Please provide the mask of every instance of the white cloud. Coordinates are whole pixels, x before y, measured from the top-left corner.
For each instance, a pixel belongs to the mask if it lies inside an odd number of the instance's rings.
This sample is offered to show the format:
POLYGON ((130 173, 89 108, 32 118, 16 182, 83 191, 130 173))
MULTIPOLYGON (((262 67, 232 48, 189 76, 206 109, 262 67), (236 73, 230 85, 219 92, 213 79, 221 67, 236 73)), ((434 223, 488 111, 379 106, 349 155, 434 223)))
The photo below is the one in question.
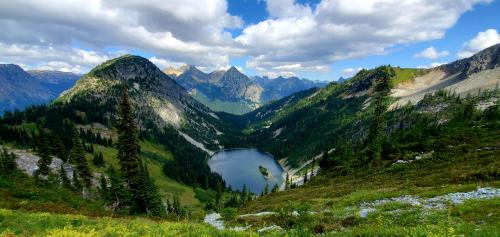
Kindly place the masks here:
POLYGON ((420 52, 415 54, 414 57, 417 58, 436 59, 441 58, 439 57, 444 57, 449 55, 449 51, 440 51, 440 52, 434 47, 430 47, 420 52))
POLYGON ((429 65, 422 65, 416 67, 422 69, 427 69, 437 67, 445 64, 447 63, 443 63, 436 62, 432 63, 429 65))
MULTIPOLYGON (((230 56, 241 55, 244 51, 233 39, 227 29, 240 27, 244 24, 240 17, 231 15, 227 11, 227 0, 154 0, 150 1, 134 0, 49 0, 45 1, 27 0, 25 1, 0 1, 0 27, 4 33, 0 35, 0 43, 7 46, 21 45, 32 50, 32 54, 42 54, 53 47, 68 50, 66 57, 59 60, 75 65, 72 61, 71 57, 83 58, 87 63, 93 61, 94 65, 102 60, 91 54, 83 54, 91 51, 102 56, 107 48, 117 48, 127 51, 141 50, 175 62, 180 61, 192 64, 212 66, 228 64, 230 56), (83 52, 78 52, 77 48, 90 49, 83 52)), ((22 63, 21 56, 17 60, 22 63)))
POLYGON ((489 29, 483 32, 479 32, 476 37, 465 43, 461 50, 457 53, 459 58, 464 58, 469 57, 476 53, 480 51, 496 44, 500 43, 500 35, 497 31, 496 29, 489 29))
POLYGON ((361 68, 346 68, 341 71, 341 75, 344 77, 351 77, 355 75, 357 73, 363 69, 363 68, 359 67, 361 68))
POLYGON ((147 0, 45 0, 16 0, 11 1, 0 1, 0 53, 0 61, 13 62, 34 67, 50 67, 49 62, 64 62, 70 65, 59 64, 59 68, 66 70, 86 70, 107 59, 126 52, 142 51, 155 56, 151 58, 158 66, 181 63, 193 64, 208 70, 227 67, 233 57, 250 56, 246 65, 260 73, 281 74, 298 74, 304 71, 328 72, 330 64, 338 61, 388 53, 393 46, 442 38, 447 30, 452 27, 461 15, 480 3, 488 3, 493 0, 371 0, 322 0, 316 5, 301 4, 294 0, 266 0, 266 7, 271 18, 246 26, 240 17, 229 14, 227 0, 147 0), (245 27, 240 35, 234 36, 227 30, 245 27), (111 48, 120 50, 116 53, 106 52, 111 48))
POLYGON ((0 42, 0 61, 8 62, 23 65, 23 68, 28 69, 35 69, 56 70, 72 72, 78 73, 82 73, 87 71, 96 65, 118 55, 110 54, 100 54, 93 51, 89 51, 66 47, 55 47, 49 46, 47 47, 35 45, 24 45, 14 44, 8 45, 0 42))
POLYGON ((290 0, 274 1, 268 0, 267 8, 272 18, 249 26, 244 29, 242 34, 234 39, 241 43, 252 57, 248 65, 254 68, 270 68, 288 65, 300 64, 305 67, 310 66, 329 64, 342 60, 358 58, 373 55, 387 54, 390 49, 397 45, 433 40, 442 38, 447 30, 451 28, 462 14, 471 9, 478 3, 488 3, 492 0, 444 0, 440 1, 430 0, 374 0, 370 1, 362 0, 323 0, 315 7, 300 4, 290 0), (294 8, 298 14, 294 14, 294 8))

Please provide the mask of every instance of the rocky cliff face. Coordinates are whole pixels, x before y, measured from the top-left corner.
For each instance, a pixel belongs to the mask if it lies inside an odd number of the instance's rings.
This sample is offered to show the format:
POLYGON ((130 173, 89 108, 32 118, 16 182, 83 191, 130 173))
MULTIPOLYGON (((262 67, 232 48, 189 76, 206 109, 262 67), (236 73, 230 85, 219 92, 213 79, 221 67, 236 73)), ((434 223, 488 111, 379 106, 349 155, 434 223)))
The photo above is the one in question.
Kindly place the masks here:
POLYGON ((468 58, 456 61, 449 64, 443 65, 435 69, 446 71, 449 74, 454 74, 459 73, 461 78, 465 78, 473 74, 486 70, 495 68, 500 67, 500 44, 497 44, 486 49, 468 58))

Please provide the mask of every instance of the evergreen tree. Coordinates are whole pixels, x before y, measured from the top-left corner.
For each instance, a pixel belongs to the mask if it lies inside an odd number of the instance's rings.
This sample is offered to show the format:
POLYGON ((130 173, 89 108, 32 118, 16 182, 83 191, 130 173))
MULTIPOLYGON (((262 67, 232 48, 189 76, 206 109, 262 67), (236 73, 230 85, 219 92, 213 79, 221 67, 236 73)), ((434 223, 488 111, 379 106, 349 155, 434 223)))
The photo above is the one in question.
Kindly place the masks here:
POLYGON ((109 198, 109 194, 107 181, 104 175, 102 174, 101 173, 100 180, 99 191, 100 195, 103 200, 108 200, 109 198))
POLYGON ((382 144, 385 137, 385 133, 386 121, 385 114, 387 107, 386 99, 390 90, 390 79, 395 76, 394 70, 389 66, 382 66, 376 69, 377 77, 374 96, 375 111, 373 117, 369 130, 368 137, 368 154, 371 161, 378 162, 381 158, 382 148, 382 144))
POLYGON ((286 174, 285 186, 285 190, 289 189, 290 187, 290 179, 288 171, 286 174))
POLYGON ((166 214, 165 210, 166 210, 164 205, 159 194, 158 189, 154 182, 151 178, 146 164, 144 164, 143 167, 144 172, 142 172, 145 176, 144 180, 147 191, 145 193, 146 195, 145 200, 147 200, 147 208, 148 208, 147 212, 149 215, 156 216, 162 216, 166 214))
POLYGON ((83 187, 81 182, 76 171, 77 170, 73 170, 73 175, 72 179, 73 189, 75 192, 80 193, 83 191, 83 187))
POLYGON ((88 163, 85 157, 84 148, 81 139, 79 138, 77 133, 75 131, 73 139, 73 147, 71 151, 71 160, 72 162, 75 166, 77 173, 83 184, 86 188, 90 188, 91 186, 92 176, 89 168, 88 163))
POLYGON ((269 187, 267 181, 266 184, 264 188, 263 194, 266 195, 270 194, 269 193, 269 187))
POLYGON ((155 185, 150 180, 139 158, 139 147, 135 122, 133 116, 132 108, 128 93, 126 88, 124 88, 119 108, 118 134, 118 153, 117 157, 119 161, 121 170, 131 194, 132 194, 132 213, 145 213, 155 215, 159 214, 155 211, 162 209, 161 200, 157 200, 153 201, 152 198, 158 199, 158 194, 154 192, 157 189, 151 187, 155 185))
POLYGON ((107 174, 109 178, 108 194, 106 197, 106 202, 112 206, 114 210, 118 209, 122 209, 130 204, 130 194, 126 187, 124 182, 120 174, 114 169, 110 166, 107 170, 107 174))
POLYGON ((38 154, 40 158, 37 163, 38 167, 38 168, 35 174, 35 177, 39 178, 40 174, 46 177, 49 175, 50 171, 49 165, 50 165, 52 161, 52 156, 51 158, 50 153, 48 141, 45 133, 41 132, 40 131, 40 135, 38 138, 38 154))
POLYGON ((303 181, 304 184, 308 182, 308 169, 306 168, 304 176, 303 181))
POLYGON ((72 187, 71 182, 67 175, 66 170, 65 170, 63 165, 61 165, 59 173, 61 185, 65 188, 69 190, 73 190, 73 185, 72 187))
POLYGON ((217 191, 216 194, 216 201, 215 199, 216 209, 219 210, 222 206, 222 188, 219 186, 216 191, 217 191))
POLYGON ((15 162, 16 156, 12 153, 8 153, 7 149, 4 146, 0 155, 0 176, 5 175, 11 174, 15 172, 17 170, 17 166, 15 162))
POLYGON ((67 150, 62 141, 59 137, 56 137, 54 141, 54 149, 53 154, 64 162, 67 162, 68 156, 67 150))
POLYGON ((271 192, 274 193, 279 191, 279 188, 277 184, 275 184, 271 192))
POLYGON ((92 163, 93 161, 93 164, 97 167, 103 167, 104 165, 104 160, 102 152, 98 152, 100 153, 94 153, 92 163))

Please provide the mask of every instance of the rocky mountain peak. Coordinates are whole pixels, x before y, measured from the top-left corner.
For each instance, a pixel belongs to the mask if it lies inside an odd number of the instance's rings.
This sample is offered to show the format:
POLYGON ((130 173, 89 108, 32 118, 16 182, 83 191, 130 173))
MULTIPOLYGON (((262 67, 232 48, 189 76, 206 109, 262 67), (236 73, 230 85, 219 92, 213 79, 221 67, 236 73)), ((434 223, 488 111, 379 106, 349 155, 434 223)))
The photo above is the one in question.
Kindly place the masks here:
POLYGON ((468 58, 462 59, 436 68, 441 69, 450 74, 460 73, 462 77, 466 77, 473 74, 484 70, 493 69, 500 66, 500 44, 496 44, 479 52, 468 58))

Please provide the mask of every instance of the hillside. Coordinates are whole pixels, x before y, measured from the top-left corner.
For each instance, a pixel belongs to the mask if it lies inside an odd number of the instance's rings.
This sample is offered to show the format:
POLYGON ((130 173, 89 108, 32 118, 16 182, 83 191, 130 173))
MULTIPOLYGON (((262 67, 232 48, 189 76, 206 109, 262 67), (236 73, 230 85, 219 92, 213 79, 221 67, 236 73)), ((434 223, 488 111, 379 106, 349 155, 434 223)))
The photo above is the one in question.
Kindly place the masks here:
MULTIPOLYGON (((268 104, 242 117, 243 122, 258 146, 274 155, 280 159, 284 158, 291 167, 297 167, 302 163, 322 153, 338 146, 338 142, 347 143, 356 143, 365 139, 369 130, 370 120, 375 108, 372 103, 377 96, 376 90, 377 81, 387 68, 380 67, 372 70, 362 70, 353 78, 343 83, 332 83, 307 97, 302 93, 268 104)), ((387 99, 391 110, 407 104, 408 98, 419 97, 413 103, 419 102, 426 95, 443 90, 464 96, 468 93, 477 93, 482 90, 494 90, 500 82, 497 59, 500 54, 498 50, 500 46, 496 45, 468 58, 432 69, 410 69, 395 67, 388 67, 389 72, 388 79, 388 95, 387 99), (428 78, 432 77, 445 68, 457 78, 453 80, 437 80, 438 84, 429 83, 428 78), (419 87, 416 93, 404 97, 401 87, 419 87)))

